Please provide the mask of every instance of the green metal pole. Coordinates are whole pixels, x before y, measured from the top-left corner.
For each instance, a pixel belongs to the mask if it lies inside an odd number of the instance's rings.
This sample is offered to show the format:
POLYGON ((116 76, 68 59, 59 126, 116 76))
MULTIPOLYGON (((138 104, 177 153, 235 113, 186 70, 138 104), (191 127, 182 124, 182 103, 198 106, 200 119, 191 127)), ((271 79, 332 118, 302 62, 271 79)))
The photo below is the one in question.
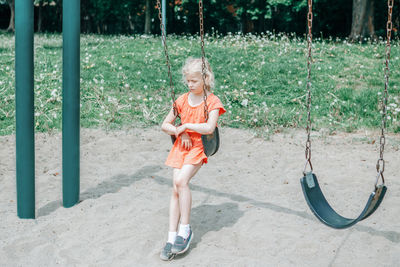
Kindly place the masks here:
POLYGON ((80 0, 63 0, 63 101, 62 108, 63 112, 62 129, 62 143, 63 157, 62 161, 63 167, 63 207, 72 207, 79 201, 80 181, 80 89, 80 0))
POLYGON ((20 218, 31 219, 35 218, 35 155, 34 151, 35 147, 34 142, 34 79, 33 75, 34 71, 33 54, 33 32, 34 12, 32 0, 15 0, 15 79, 16 87, 15 91, 16 105, 16 163, 17 197, 17 213, 20 218))

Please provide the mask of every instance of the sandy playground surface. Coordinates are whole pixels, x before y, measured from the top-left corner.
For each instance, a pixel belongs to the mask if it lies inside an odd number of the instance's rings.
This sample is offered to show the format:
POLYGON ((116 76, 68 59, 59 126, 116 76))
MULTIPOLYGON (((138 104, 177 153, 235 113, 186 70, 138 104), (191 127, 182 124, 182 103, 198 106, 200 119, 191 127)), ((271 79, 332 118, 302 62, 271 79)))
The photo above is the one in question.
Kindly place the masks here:
MULTIPOLYGON (((190 251, 170 262, 159 261, 159 253, 167 237, 168 225, 168 206, 171 189, 171 169, 163 165, 170 147, 170 139, 157 128, 107 132, 85 129, 81 130, 81 203, 69 209, 61 207, 61 134, 36 134, 36 220, 20 220, 16 214, 15 169, 15 136, 0 136, 0 266, 239 266, 400 266, 400 150, 400 136, 390 136, 385 151, 388 192, 379 210, 368 219, 347 230, 334 230, 320 223, 309 210, 303 197, 299 181, 304 163, 305 131, 293 131, 272 135, 269 141, 258 138, 250 131, 221 128, 222 141, 220 150, 200 171, 192 181, 193 206, 191 220, 194 236, 190 251)), ((342 215, 354 217, 362 210, 375 182, 375 164, 378 156, 377 133, 360 132, 356 134, 340 134, 326 137, 323 133, 313 133, 313 164, 326 196, 331 203, 342 215)))

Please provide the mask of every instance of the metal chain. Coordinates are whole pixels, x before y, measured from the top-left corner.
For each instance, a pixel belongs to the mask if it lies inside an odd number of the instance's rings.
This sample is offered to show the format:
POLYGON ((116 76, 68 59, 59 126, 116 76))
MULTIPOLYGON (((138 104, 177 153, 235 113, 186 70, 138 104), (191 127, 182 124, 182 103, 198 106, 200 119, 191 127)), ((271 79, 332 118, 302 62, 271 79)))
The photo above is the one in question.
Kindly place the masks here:
POLYGON ((207 101, 206 82, 206 65, 205 60, 204 41, 204 28, 203 9, 203 1, 199 0, 199 9, 200 29, 201 44, 202 60, 202 73, 203 85, 203 89, 204 97, 203 95, 204 101, 204 114, 205 120, 207 123, 209 115, 207 101))
POLYGON ((166 58, 166 65, 167 63, 169 81, 171 93, 171 97, 173 105, 174 115, 176 117, 180 117, 178 111, 176 104, 176 99, 174 87, 172 77, 171 70, 171 66, 168 53, 168 49, 166 41, 166 37, 164 25, 162 22, 162 17, 161 4, 160 0, 157 0, 158 18, 159 16, 160 24, 160 28, 162 35, 162 40, 164 49, 164 53, 166 58))
POLYGON ((391 33, 393 28, 392 21, 392 15, 394 0, 388 0, 388 15, 387 28, 386 26, 387 32, 387 40, 385 48, 385 71, 384 69, 385 85, 384 90, 382 98, 382 119, 381 126, 380 147, 380 151, 379 158, 376 165, 377 173, 377 177, 375 185, 376 188, 379 178, 382 178, 382 182, 385 183, 383 174, 385 169, 385 162, 383 157, 384 153, 384 149, 386 141, 385 133, 387 117, 387 107, 389 95, 388 97, 389 76, 390 72, 389 66, 391 47, 391 33))
POLYGON ((312 22, 313 18, 312 7, 312 0, 308 0, 307 26, 308 28, 307 41, 308 49, 307 72, 308 70, 307 81, 307 92, 308 90, 307 97, 307 125, 306 129, 307 133, 307 138, 305 150, 305 154, 306 162, 304 168, 303 174, 306 175, 307 164, 310 166, 311 171, 313 171, 311 160, 311 137, 310 139, 311 131, 311 78, 312 56, 312 22))

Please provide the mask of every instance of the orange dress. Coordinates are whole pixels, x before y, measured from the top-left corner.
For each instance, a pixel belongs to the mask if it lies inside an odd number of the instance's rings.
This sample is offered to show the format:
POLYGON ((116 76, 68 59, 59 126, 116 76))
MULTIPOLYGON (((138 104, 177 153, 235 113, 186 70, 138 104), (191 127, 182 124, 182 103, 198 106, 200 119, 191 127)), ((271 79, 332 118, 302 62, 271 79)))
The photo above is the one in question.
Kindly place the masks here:
MULTIPOLYGON (((165 163, 168 166, 180 169, 183 165, 188 164, 194 165, 200 163, 207 163, 208 159, 204 152, 203 146, 201 138, 201 134, 191 130, 184 131, 190 136, 192 143, 192 147, 188 150, 181 145, 181 137, 177 138, 169 154, 165 163)), ((190 106, 188 100, 189 92, 180 96, 176 101, 176 105, 181 118, 182 124, 187 123, 205 123, 204 110, 204 102, 197 106, 190 106)), ((219 109, 219 116, 226 112, 225 108, 219 98, 213 94, 209 94, 207 98, 208 111, 211 112, 212 110, 219 109)))

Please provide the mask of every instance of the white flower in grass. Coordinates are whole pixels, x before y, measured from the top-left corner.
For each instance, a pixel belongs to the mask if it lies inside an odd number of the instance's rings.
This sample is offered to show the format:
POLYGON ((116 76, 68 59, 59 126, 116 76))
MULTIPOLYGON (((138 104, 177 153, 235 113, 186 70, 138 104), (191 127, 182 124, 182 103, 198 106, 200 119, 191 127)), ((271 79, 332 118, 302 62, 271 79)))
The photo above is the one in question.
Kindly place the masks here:
POLYGON ((298 85, 302 85, 302 81, 298 81, 298 85))
POLYGON ((129 97, 129 101, 132 101, 134 99, 131 97, 129 97))
POLYGON ((146 85, 144 85, 144 89, 147 89, 149 87, 146 85))
POLYGON ((105 114, 109 114, 110 113, 107 109, 105 112, 105 114))
POLYGON ((100 113, 99 116, 102 117, 103 115, 103 113, 100 113))
POLYGON ((248 103, 248 99, 244 99, 241 103, 242 106, 247 107, 248 103))
POLYGON ((125 87, 128 88, 129 88, 129 84, 125 84, 125 87))

